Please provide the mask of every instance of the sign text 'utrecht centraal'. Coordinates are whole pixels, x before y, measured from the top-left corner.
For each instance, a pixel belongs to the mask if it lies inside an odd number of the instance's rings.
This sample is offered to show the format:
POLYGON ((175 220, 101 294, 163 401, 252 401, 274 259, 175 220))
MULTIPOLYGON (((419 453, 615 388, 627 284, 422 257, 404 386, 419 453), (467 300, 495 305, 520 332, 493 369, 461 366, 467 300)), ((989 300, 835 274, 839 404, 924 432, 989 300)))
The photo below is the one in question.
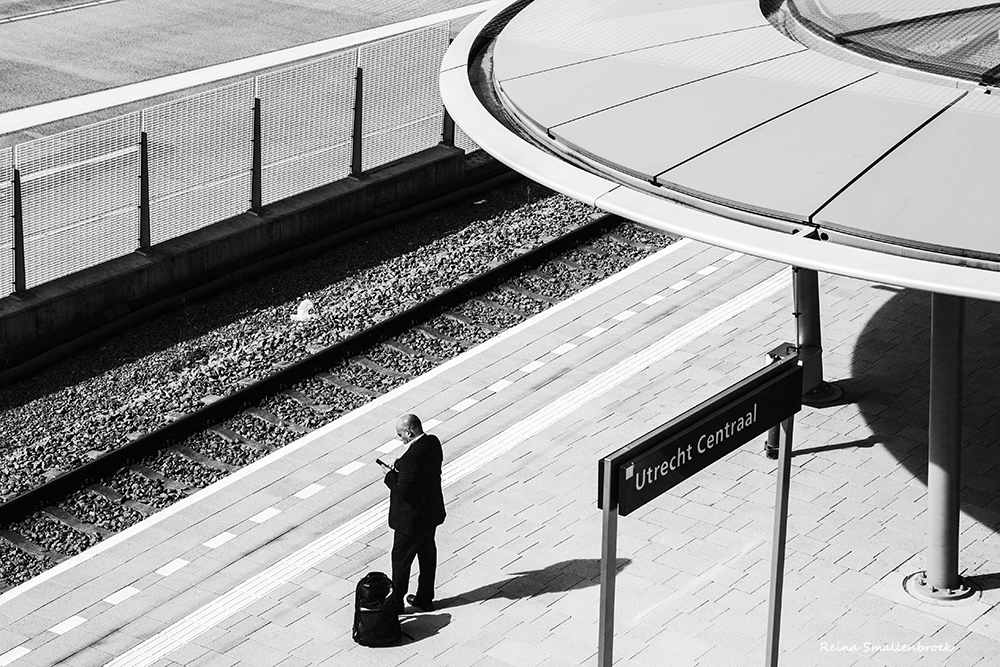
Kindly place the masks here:
MULTIPOLYGON (((626 515, 796 413, 801 408, 802 370, 793 357, 770 365, 612 454, 612 496, 617 498, 619 514, 626 515)), ((599 468, 599 486, 603 489, 604 460, 599 468)), ((603 506, 604 498, 599 496, 599 506, 603 506)))

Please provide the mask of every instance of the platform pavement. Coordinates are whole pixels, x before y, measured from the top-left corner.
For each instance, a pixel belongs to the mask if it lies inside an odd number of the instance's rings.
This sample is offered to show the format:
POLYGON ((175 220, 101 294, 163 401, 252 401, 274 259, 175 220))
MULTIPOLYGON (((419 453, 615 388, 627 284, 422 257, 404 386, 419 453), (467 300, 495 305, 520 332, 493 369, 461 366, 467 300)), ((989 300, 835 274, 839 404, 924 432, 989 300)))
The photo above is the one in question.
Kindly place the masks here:
MULTIPOLYGON (((0 598, 0 665, 311 665, 557 666, 596 663, 601 521, 595 505, 597 458, 762 366, 765 351, 794 336, 788 268, 684 241, 218 483, 0 598), (374 458, 398 455, 393 421, 407 410, 422 416, 444 443, 448 519, 439 532, 438 611, 404 617, 405 644, 380 650, 356 646, 350 636, 354 584, 368 570, 389 570, 385 491, 374 458)), ((921 568, 923 543, 926 403, 927 296, 833 276, 822 277, 826 375, 848 391, 840 405, 803 410, 796 419, 781 665, 924 664, 993 665, 1000 650, 1000 561, 995 440, 997 359, 992 350, 1000 309, 970 303, 964 505, 961 566, 983 587, 981 598, 954 608, 930 607, 905 596, 901 577, 921 568)), ((774 467, 755 441, 620 521, 616 656, 619 665, 763 665, 774 495, 774 467)))

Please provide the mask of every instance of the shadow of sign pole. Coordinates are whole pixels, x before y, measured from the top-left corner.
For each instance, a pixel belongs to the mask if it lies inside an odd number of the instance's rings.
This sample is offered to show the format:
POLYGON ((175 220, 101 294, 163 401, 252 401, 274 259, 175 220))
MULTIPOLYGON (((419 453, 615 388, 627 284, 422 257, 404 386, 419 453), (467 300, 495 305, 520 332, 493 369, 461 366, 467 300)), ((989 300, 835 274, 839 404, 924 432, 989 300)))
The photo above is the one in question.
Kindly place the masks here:
POLYGON ((794 346, 786 343, 770 355, 776 361, 681 415, 601 459, 598 466, 598 507, 603 510, 601 580, 598 667, 611 667, 613 662, 616 556, 618 515, 625 516, 765 432, 780 425, 779 458, 766 661, 769 667, 776 667, 784 563, 793 416, 802 406, 803 370, 794 346))

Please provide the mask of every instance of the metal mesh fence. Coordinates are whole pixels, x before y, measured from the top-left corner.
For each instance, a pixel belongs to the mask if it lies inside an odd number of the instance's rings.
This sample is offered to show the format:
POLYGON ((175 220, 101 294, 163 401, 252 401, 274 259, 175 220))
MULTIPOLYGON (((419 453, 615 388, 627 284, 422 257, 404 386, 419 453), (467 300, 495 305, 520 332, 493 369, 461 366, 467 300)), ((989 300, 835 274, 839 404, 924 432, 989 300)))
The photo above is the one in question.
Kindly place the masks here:
MULTIPOLYGON (((0 298, 12 293, 14 280, 13 173, 15 165, 21 174, 26 284, 29 288, 132 252, 139 244, 140 132, 147 134, 149 187, 150 243, 155 245, 246 211, 250 207, 254 94, 261 98, 262 200, 263 205, 345 178, 351 170, 355 68, 364 68, 362 170, 369 170, 434 146, 442 140, 443 112, 438 85, 440 63, 449 43, 449 24, 442 23, 257 77, 9 148, 0 150, 0 298)), ((455 145, 469 153, 479 147, 456 125, 455 145)))
POLYGON ((12 148, 2 148, 0 152, 0 298, 8 295, 13 292, 14 273, 13 268, 13 177, 12 148))
POLYGON ((147 133, 150 189, 150 240, 153 245, 244 212, 249 208, 251 187, 253 80, 247 80, 143 110, 143 129, 147 133))
POLYGON ((21 181, 25 263, 25 287, 31 287, 129 253, 138 246, 138 213, 139 115, 133 113, 18 145, 14 154, 21 181))
POLYGON ((350 172, 355 73, 357 64, 357 51, 351 50, 316 61, 260 76, 257 80, 257 94, 261 101, 262 169, 262 200, 265 204, 318 187, 348 176, 350 172))
POLYGON ((443 124, 443 111, 438 84, 440 64, 448 45, 449 29, 447 22, 363 46, 359 50, 358 63, 364 71, 362 169, 367 170, 431 147, 440 142, 443 124))
POLYGON ((468 154, 480 149, 479 145, 469 137, 461 127, 456 124, 454 138, 455 146, 463 150, 468 154))

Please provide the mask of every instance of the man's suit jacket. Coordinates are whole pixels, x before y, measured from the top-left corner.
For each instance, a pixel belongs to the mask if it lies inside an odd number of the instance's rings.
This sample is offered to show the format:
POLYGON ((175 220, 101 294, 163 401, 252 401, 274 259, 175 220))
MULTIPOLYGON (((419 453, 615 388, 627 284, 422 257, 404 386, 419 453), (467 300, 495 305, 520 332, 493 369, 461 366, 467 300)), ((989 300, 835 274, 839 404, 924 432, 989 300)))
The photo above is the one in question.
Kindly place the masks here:
POLYGON ((440 440, 432 435, 424 434, 410 443, 406 451, 396 462, 393 469, 387 473, 384 481, 390 490, 389 527, 404 534, 415 535, 443 523, 445 518, 445 509, 441 481, 441 472, 443 456, 440 440))

